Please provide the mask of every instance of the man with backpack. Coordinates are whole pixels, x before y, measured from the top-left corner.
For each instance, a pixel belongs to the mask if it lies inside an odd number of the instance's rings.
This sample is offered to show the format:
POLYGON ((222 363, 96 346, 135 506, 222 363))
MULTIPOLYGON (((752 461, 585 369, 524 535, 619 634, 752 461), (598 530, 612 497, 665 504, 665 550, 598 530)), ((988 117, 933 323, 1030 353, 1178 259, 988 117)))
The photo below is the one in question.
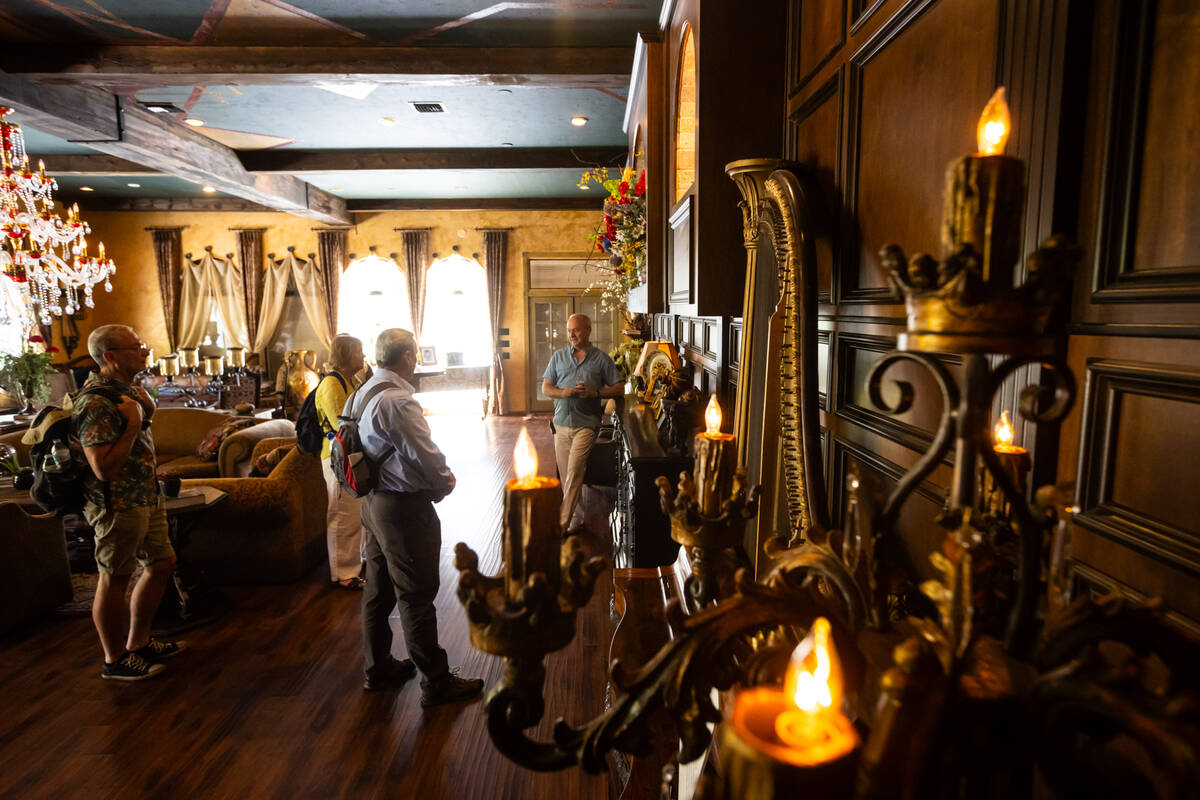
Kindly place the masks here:
POLYGON ((150 625, 177 560, 169 539, 166 514, 157 479, 155 448, 148 424, 155 406, 143 389, 130 385, 135 376, 144 366, 148 350, 132 327, 106 324, 91 332, 87 350, 100 369, 90 375, 75 400, 72 425, 92 473, 84 477, 84 516, 95 531, 95 554, 99 574, 92 615, 105 654, 101 678, 133 682, 158 675, 164 668, 160 660, 183 651, 187 643, 162 641, 150 638, 150 625), (145 569, 135 585, 127 612, 124 599, 136 561, 145 569))
POLYGON ((434 442, 411 383, 417 360, 416 342, 412 332, 395 328, 382 331, 376 341, 376 369, 373 377, 348 399, 341 418, 356 421, 363 454, 373 467, 374 487, 362 502, 362 519, 365 533, 366 583, 363 600, 365 691, 377 691, 401 686, 418 668, 422 674, 422 706, 432 706, 473 697, 482 692, 482 679, 462 679, 450 672, 446 653, 438 643, 435 601, 440 581, 439 563, 441 544, 440 521, 433 506, 455 489, 456 480, 434 442), (405 640, 411 658, 398 661, 390 654, 393 635, 388 616, 394 604, 398 606, 405 640))

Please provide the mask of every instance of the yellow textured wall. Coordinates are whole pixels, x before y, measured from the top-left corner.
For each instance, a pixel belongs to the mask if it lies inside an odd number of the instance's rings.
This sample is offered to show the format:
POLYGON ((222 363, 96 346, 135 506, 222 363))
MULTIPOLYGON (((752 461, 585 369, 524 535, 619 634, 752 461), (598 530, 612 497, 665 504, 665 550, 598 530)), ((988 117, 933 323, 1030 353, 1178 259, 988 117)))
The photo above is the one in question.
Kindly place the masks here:
MULTIPOLYGON (((92 230, 90 242, 103 242, 118 266, 111 295, 100 290, 86 320, 79 323, 81 342, 74 356, 84 355, 86 336, 96 326, 112 323, 131 324, 157 353, 167 352, 167 342, 150 227, 182 227, 182 251, 198 256, 209 244, 219 256, 236 251, 236 235, 232 228, 263 227, 264 253, 284 254, 293 245, 297 254, 306 255, 317 250, 316 222, 286 214, 266 212, 84 212, 92 230)), ((482 235, 476 227, 510 227, 507 276, 501 327, 508 327, 511 358, 504 361, 508 412, 524 412, 526 405, 527 310, 524 253, 583 252, 591 247, 588 237, 599 218, 600 211, 532 211, 442 210, 382 212, 361 220, 348 233, 348 250, 361 258, 373 244, 381 256, 401 252, 399 228, 430 228, 430 251, 446 257, 456 244, 462 256, 483 252, 482 235)))

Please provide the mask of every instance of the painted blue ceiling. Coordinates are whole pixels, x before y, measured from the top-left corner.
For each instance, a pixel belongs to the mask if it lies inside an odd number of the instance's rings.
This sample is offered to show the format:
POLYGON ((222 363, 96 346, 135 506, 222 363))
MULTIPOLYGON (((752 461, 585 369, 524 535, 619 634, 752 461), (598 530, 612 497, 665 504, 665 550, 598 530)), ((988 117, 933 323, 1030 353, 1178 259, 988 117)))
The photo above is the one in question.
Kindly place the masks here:
MULTIPOLYGON (((310 86, 208 86, 190 106, 190 115, 203 120, 206 126, 294 139, 293 147, 304 149, 461 147, 500 147, 506 141, 518 147, 553 146, 617 146, 626 142, 621 127, 625 106, 624 100, 594 89, 500 88, 489 86, 429 86, 379 85, 362 101, 310 86), (409 103, 416 101, 438 101, 446 108, 444 113, 418 114, 409 103), (588 116, 589 124, 581 128, 570 125, 571 116, 588 116), (387 128, 377 122, 382 116, 395 119, 398 124, 387 128)), ((196 87, 190 85, 140 90, 135 96, 142 102, 169 102, 184 108, 196 87)))
MULTIPOLYGON (((132 44, 319 44, 323 45, 398 44, 417 46, 632 46, 637 30, 655 29, 661 0, 550 0, 515 3, 469 0, 52 0, 0 0, 0 40, 132 44)), ((206 123, 202 130, 235 148, 271 146, 302 150, 539 147, 623 146, 624 89, 381 85, 359 100, 314 86, 233 84, 196 86, 174 77, 172 85, 137 87, 133 97, 142 102, 169 102, 206 123), (220 129, 274 138, 263 143, 221 138, 220 129), (446 110, 440 114, 417 114, 410 102, 439 101, 446 110), (590 118, 588 126, 574 127, 568 121, 576 114, 590 118), (379 118, 392 117, 398 124, 384 128, 379 118)), ((347 171, 301 174, 303 178, 349 199, 496 198, 570 197, 582 194, 577 186, 578 169, 360 172, 347 171)), ((95 197, 199 196, 199 186, 172 177, 59 179, 65 190, 84 182, 95 187, 95 197)), ((24 126, 31 155, 90 154, 92 150, 24 126)))
POLYGON ((121 198, 144 197, 228 197, 220 192, 212 193, 203 192, 202 185, 179 177, 159 175, 135 175, 137 176, 100 177, 60 176, 55 178, 60 192, 78 202, 85 209, 88 197, 108 197, 121 198), (92 187, 93 192, 85 192, 80 189, 84 186, 92 187), (130 187, 128 183, 137 183, 140 187, 130 187))

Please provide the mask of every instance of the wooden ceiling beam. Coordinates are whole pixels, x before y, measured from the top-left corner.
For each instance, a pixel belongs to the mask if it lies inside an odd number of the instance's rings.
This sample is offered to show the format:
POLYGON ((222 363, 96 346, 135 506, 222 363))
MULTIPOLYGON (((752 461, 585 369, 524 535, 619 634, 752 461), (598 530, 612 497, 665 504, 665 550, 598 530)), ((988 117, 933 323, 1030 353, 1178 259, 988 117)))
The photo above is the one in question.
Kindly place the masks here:
POLYGON ((244 167, 255 173, 286 173, 369 170, 460 170, 589 168, 594 165, 624 165, 627 151, 626 147, 553 147, 513 148, 473 148, 304 150, 287 148, 242 152, 240 156, 244 167))
POLYGON ((51 48, 11 44, 0 51, 0 69, 34 80, 90 84, 115 90, 184 83, 188 85, 229 84, 310 84, 316 80, 421 85, 478 85, 622 89, 627 86, 633 57, 633 47, 509 47, 291 46, 83 45, 51 48))
POLYGON ((159 171, 126 159, 103 154, 47 154, 40 157, 46 166, 46 174, 57 177, 114 177, 160 175, 159 171))
POLYGON ((349 224, 344 200, 290 175, 256 175, 244 169, 235 151, 200 134, 166 120, 133 102, 96 87, 41 84, 13 74, 0 73, 0 102, 20 112, 21 121, 45 133, 83 143, 103 153, 138 163, 149 169, 214 186, 217 190, 282 211, 331 224, 349 224))

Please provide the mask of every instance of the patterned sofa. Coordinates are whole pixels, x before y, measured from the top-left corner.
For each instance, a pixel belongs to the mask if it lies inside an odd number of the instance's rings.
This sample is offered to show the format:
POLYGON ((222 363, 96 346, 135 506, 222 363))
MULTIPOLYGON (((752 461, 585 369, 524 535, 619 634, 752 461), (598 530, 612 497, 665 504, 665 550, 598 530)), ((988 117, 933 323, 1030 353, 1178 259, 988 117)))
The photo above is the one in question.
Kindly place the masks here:
MULTIPOLYGON (((287 583, 303 577, 325 558, 326 491, 320 460, 295 448, 285 456, 267 477, 195 479, 183 480, 183 488, 202 485, 211 486, 227 492, 227 497, 207 511, 197 515, 187 546, 180 552, 180 558, 206 574, 208 580, 218 584, 253 585, 287 583)), ((252 459, 281 445, 296 442, 294 438, 265 438, 257 443, 252 459)))
MULTIPOLYGON (((202 461, 196 455, 196 449, 211 429, 231 419, 231 414, 201 409, 179 408, 160 408, 155 412, 151 426, 158 458, 158 469, 175 471, 183 478, 214 477, 246 477, 251 469, 251 455, 256 444, 265 438, 294 436, 295 425, 290 420, 266 420, 246 429, 233 433, 222 442, 216 461, 202 461)), ((17 449, 19 462, 29 466, 28 447, 20 442, 25 430, 0 435, 0 442, 12 445, 17 449)))

